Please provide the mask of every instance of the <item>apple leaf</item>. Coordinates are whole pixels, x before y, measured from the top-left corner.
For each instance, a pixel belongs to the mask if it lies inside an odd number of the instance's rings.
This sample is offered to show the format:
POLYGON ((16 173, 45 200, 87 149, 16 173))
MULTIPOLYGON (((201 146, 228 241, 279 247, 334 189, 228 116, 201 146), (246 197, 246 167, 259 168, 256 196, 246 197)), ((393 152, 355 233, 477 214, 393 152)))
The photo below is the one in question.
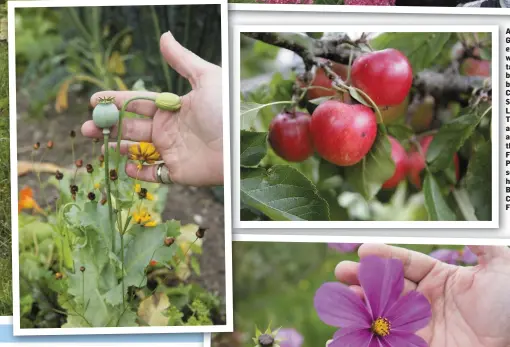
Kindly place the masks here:
POLYGON ((263 213, 274 221, 293 221, 306 220, 325 221, 329 220, 329 207, 327 203, 319 194, 315 185, 296 169, 286 165, 276 165, 268 169, 261 168, 253 169, 242 169, 241 174, 241 201, 245 204, 263 213))
POLYGON ((247 131, 241 130, 240 161, 242 167, 254 167, 258 165, 262 159, 266 156, 267 152, 267 132, 253 132, 247 131))
POLYGON ((478 220, 491 220, 492 216, 492 166, 491 143, 490 141, 483 144, 476 149, 468 165, 466 176, 466 189, 478 220))
POLYGON ((473 133, 479 123, 481 118, 480 115, 474 114, 468 114, 463 116, 456 118, 442 126, 434 137, 427 151, 427 160, 429 169, 433 172, 437 172, 445 169, 450 165, 455 154, 461 148, 464 143, 473 133))
POLYGON ((381 130, 381 126, 379 126, 379 130, 373 146, 366 156, 357 164, 345 168, 344 172, 346 180, 350 183, 357 192, 361 194, 365 199, 369 200, 373 199, 380 190, 383 183, 391 177, 395 171, 395 165, 391 155, 391 145, 387 136, 381 130))
POLYGON ((425 200, 425 204, 427 211, 429 215, 429 219, 435 221, 455 221, 456 219, 455 213, 449 207, 444 198, 438 183, 432 174, 426 173, 424 182, 423 189, 425 200))

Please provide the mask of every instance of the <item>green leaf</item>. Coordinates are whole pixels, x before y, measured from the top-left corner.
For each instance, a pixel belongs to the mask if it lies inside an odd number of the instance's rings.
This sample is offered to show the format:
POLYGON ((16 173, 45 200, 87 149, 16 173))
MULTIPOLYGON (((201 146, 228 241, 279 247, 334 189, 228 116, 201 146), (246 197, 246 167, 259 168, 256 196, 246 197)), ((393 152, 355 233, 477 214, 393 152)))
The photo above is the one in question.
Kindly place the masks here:
MULTIPOLYGON (((155 227, 144 227, 137 224, 130 229, 133 236, 125 250, 125 268, 124 266, 125 276, 124 281, 126 287, 131 286, 140 287, 146 284, 146 277, 145 270, 151 260, 154 260, 160 263, 165 263, 171 261, 177 247, 175 244, 169 248, 164 245, 164 240, 168 232, 168 226, 165 224, 161 224, 155 227)), ((174 229, 176 222, 171 222, 174 229)))
POLYGON ((254 167, 258 165, 262 159, 266 156, 267 152, 267 132, 251 132, 242 130, 241 133, 241 145, 240 143, 241 151, 240 158, 241 166, 246 167, 254 167))
POLYGON ((408 59, 412 66, 414 73, 419 72, 436 64, 443 51, 449 50, 453 44, 452 37, 457 33, 443 32, 426 32, 422 33, 414 32, 390 32, 379 35, 371 41, 372 47, 377 50, 389 48, 393 48, 402 52, 408 59))
POLYGON ((472 157, 468 166, 465 180, 466 184, 466 189, 470 200, 475 210, 475 214, 479 220, 489 221, 492 217, 492 165, 491 142, 489 141, 477 148, 472 157))
POLYGON ((429 169, 433 172, 437 172, 445 169, 450 165, 455 154, 462 146, 467 139, 472 135, 480 120, 480 115, 472 114, 467 115, 456 118, 442 126, 434 137, 427 151, 427 160, 429 169))
POLYGON ((311 220, 320 221, 329 220, 329 207, 326 201, 320 197, 316 188, 308 179, 297 170, 289 166, 283 165, 277 165, 267 170, 262 168, 254 169, 243 169, 241 172, 241 199, 243 203, 260 211, 270 218, 276 221, 282 221, 311 220))
POLYGON ((370 151, 360 162, 355 165, 351 166, 345 168, 344 172, 346 180, 351 184, 356 191, 362 195, 365 199, 370 200, 380 191, 382 184, 392 176, 395 170, 395 165, 391 155, 391 145, 387 136, 381 130, 381 125, 376 138, 370 151))
POLYGON ((241 104, 241 130, 247 130, 253 127, 259 111, 265 106, 258 103, 253 102, 249 102, 243 101, 241 104))
POLYGON ((427 173, 425 177, 423 189, 425 200, 425 205, 431 221, 455 221, 456 217, 454 213, 450 208, 446 202, 441 192, 441 190, 435 178, 431 174, 427 173))
POLYGON ((365 99, 358 91, 355 87, 349 87, 349 92, 351 96, 352 97, 359 102, 364 105, 368 107, 372 108, 372 105, 368 102, 365 99))
POLYGON ((390 124, 392 125, 387 125, 387 129, 389 134, 394 137, 401 142, 405 140, 409 140, 414 134, 413 129, 403 124, 390 124))

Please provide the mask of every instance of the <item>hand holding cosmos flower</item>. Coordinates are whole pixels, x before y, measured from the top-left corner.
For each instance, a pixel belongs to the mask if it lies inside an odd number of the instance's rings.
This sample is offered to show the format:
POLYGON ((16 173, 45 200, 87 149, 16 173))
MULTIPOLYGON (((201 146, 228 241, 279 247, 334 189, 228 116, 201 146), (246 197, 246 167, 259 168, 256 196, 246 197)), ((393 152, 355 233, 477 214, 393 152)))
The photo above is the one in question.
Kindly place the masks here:
POLYGON ((507 291, 510 284, 510 251, 507 247, 489 246, 468 246, 477 257, 479 265, 471 267, 464 267, 448 264, 421 253, 393 246, 364 244, 357 250, 362 263, 344 261, 338 264, 335 273, 337 279, 346 284, 326 283, 316 294, 315 305, 321 319, 328 324, 343 328, 334 335, 329 347, 386 347, 390 346, 415 347, 419 346, 442 347, 510 347, 510 296, 507 291), (430 303, 432 320, 428 321, 425 314, 426 302, 430 303), (402 295, 398 288, 403 288, 402 295))
MULTIPOLYGON (((202 59, 180 45, 169 32, 161 36, 160 44, 161 52, 169 65, 190 82, 193 91, 181 97, 181 109, 177 112, 163 111, 158 109, 152 101, 138 100, 128 103, 127 111, 148 117, 144 119, 123 119, 122 139, 137 142, 152 143, 168 168, 171 180, 176 183, 195 186, 223 184, 223 147, 222 72, 221 68, 202 59)), ((125 92, 107 91, 94 94, 90 100, 94 107, 101 96, 115 97, 115 103, 119 110, 126 101, 134 96, 143 96, 154 98, 158 94, 151 92, 125 92)), ((139 164, 131 162, 126 165, 126 172, 129 176, 143 181, 156 182, 156 173, 157 165, 145 165, 139 170, 139 164)), ((96 127, 91 120, 82 125, 83 136, 102 138, 102 131, 96 127)), ((123 142, 120 150, 123 155, 128 154, 130 144, 123 142)), ((114 126, 111 136, 116 136, 117 132, 114 126)))
POLYGON ((345 285, 335 282, 325 283, 318 290, 315 297, 315 307, 321 319, 327 324, 341 328, 335 335, 330 347, 350 347, 363 346, 376 347, 383 346, 400 347, 413 346, 426 347, 427 343, 414 333, 427 325, 431 317, 431 306, 423 294, 412 291, 401 297, 404 286, 404 278, 403 263, 397 259, 386 259, 375 256, 369 256, 361 259, 358 277, 365 297, 365 302, 345 285))

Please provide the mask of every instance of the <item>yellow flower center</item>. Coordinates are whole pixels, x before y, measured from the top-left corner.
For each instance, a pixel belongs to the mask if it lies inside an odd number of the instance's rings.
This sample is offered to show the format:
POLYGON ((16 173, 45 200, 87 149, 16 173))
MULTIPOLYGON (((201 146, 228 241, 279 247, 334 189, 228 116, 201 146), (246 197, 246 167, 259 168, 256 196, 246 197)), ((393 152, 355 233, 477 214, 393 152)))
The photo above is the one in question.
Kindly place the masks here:
POLYGON ((388 319, 379 317, 372 324, 371 329, 374 334, 381 336, 386 336, 390 334, 391 329, 391 325, 388 319))

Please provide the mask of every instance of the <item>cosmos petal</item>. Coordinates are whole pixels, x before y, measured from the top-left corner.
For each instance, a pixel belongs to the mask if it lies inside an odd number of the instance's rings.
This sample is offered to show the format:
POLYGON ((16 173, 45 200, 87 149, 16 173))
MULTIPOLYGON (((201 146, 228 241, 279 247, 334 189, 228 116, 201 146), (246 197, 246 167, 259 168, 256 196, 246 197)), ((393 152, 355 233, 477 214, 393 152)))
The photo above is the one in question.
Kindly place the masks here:
POLYGON ((371 317, 366 307, 359 297, 350 289, 347 286, 337 282, 327 282, 320 287, 315 294, 314 303, 315 308, 321 320, 327 324, 336 327, 349 327, 353 326, 368 329, 371 324, 371 317))
POLYGON ((428 347, 427 342, 420 337, 412 333, 402 332, 392 332, 391 334, 383 338, 383 342, 382 346, 385 347, 428 347))
POLYGON ((368 256, 360 260, 360 267, 358 276, 365 295, 366 301, 373 318, 382 317, 383 313, 397 301, 403 291, 404 285, 404 280, 403 265, 401 261, 397 259, 392 259, 382 258, 375 256, 368 256))
POLYGON ((391 322, 392 332, 395 331, 402 332, 413 333, 425 327, 429 322, 432 315, 430 303, 424 295, 416 291, 412 291, 403 296, 386 312, 385 317, 391 322))
MULTIPOLYGON (((351 327, 349 328, 344 328, 339 330, 335 333, 332 343, 327 347, 372 347, 371 341, 373 340, 373 334, 368 329, 364 329, 351 327)), ((379 347, 379 345, 375 345, 373 346, 379 347)))

